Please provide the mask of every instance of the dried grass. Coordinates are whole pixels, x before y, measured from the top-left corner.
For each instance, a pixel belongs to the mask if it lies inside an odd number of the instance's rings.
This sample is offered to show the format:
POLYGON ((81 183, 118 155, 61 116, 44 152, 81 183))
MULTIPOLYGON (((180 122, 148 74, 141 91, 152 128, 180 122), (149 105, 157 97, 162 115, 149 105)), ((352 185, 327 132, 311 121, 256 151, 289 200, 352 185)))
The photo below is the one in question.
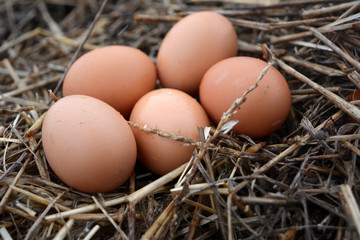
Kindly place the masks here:
MULTIPOLYGON (((83 1, 67 0, 21 1, 1 0, 0 5, 0 53, 2 61, 0 68, 0 153, 1 157, 0 182, 0 236, 4 239, 82 238, 87 239, 279 239, 356 239, 360 238, 359 183, 359 126, 360 116, 358 92, 352 93, 360 87, 360 14, 360 1, 270 1, 260 2, 235 0, 229 1, 125 1, 83 1), (230 117, 246 99, 246 95, 237 99, 215 128, 199 129, 201 140, 196 141, 174 134, 147 128, 143 130, 197 147, 190 162, 159 178, 138 165, 127 183, 118 190, 105 194, 86 194, 73 190, 62 184, 47 165, 41 143, 41 124, 44 114, 55 98, 61 98, 61 82, 70 64, 83 53, 104 45, 123 44, 139 48, 148 54, 154 61, 162 39, 172 24, 191 12, 211 9, 227 16, 235 26, 239 37, 239 55, 247 55, 265 59, 280 70, 287 79, 292 92, 292 109, 287 121, 278 131, 261 139, 251 139, 246 136, 238 136, 228 131, 232 124, 230 117)), ((249 91, 256 91, 256 84, 249 91)))

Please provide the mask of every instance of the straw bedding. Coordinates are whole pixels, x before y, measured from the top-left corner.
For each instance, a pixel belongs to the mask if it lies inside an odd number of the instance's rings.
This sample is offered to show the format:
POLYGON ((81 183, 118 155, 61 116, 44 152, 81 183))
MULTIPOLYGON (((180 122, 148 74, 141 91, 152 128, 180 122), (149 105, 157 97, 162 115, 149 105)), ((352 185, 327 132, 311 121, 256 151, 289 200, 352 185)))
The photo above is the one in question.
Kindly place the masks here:
MULTIPOLYGON (((0 68, 0 214, 0 234, 3 239, 183 239, 357 239, 360 235, 359 186, 359 129, 360 111, 358 105, 360 81, 360 14, 360 1, 250 1, 108 1, 79 1, 71 0, 17 1, 1 0, 0 5, 0 55, 2 60, 0 68), (274 133, 261 139, 252 139, 225 131, 229 124, 229 118, 246 100, 246 95, 234 102, 218 126, 199 130, 202 137, 198 142, 170 133, 161 132, 156 129, 144 129, 154 134, 195 145, 196 149, 189 163, 160 178, 138 165, 127 183, 115 191, 104 194, 86 194, 67 188, 54 174, 46 162, 41 143, 41 124, 44 114, 55 98, 62 98, 61 85, 66 69, 82 54, 97 47, 114 44, 123 44, 141 49, 155 61, 158 48, 164 36, 173 23, 192 12, 202 10, 216 11, 229 18, 235 27, 239 38, 239 54, 261 58, 278 68, 288 81, 292 95, 292 107, 286 123, 274 133)), ((255 85, 248 92, 257 90, 255 85)))

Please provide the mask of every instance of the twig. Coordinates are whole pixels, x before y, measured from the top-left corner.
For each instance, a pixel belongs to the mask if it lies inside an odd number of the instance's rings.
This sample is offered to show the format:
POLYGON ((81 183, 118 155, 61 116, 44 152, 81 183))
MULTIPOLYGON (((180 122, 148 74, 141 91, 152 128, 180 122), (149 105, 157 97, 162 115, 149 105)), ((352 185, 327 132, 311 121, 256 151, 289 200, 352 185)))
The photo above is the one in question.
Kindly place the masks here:
MULTIPOLYGON (((313 89, 309 88, 307 89, 299 89, 291 90, 291 95, 301 95, 306 94, 317 93, 317 91, 313 89)), ((327 87, 329 88, 325 88, 328 90, 334 92, 339 92, 343 89, 340 87, 327 87)))
POLYGON ((275 62, 285 71, 289 74, 295 77, 308 85, 323 95, 336 105, 338 107, 351 116, 359 122, 360 122, 360 109, 355 106, 323 87, 297 71, 293 68, 288 65, 281 60, 275 57, 267 47, 266 48, 272 57, 275 62))
POLYGON ((53 91, 53 93, 57 93, 57 92, 60 88, 71 65, 75 62, 79 55, 85 43, 90 36, 91 33, 100 17, 106 6, 109 0, 104 0, 97 13, 94 19, 88 29, 81 42, 73 56, 66 69, 62 77, 53 91))
POLYGON ((173 15, 165 16, 159 16, 143 14, 135 14, 133 18, 135 23, 139 24, 140 23, 161 23, 168 22, 170 23, 179 21, 182 18, 178 16, 171 16, 173 15))
POLYGON ((355 3, 356 5, 358 1, 352 1, 354 2, 345 3, 333 6, 321 8, 319 9, 312 9, 303 11, 301 15, 305 18, 308 18, 316 16, 330 13, 343 10, 352 7, 355 3))
MULTIPOLYGON (((25 169, 28 165, 31 159, 31 156, 28 156, 25 162, 22 167, 18 172, 11 185, 14 186, 15 186, 21 177, 25 170, 25 169)), ((0 213, 2 213, 4 209, 4 207, 10 196, 12 192, 12 188, 8 188, 8 189, 4 195, 0 203, 0 213)))
MULTIPOLYGON (((286 35, 281 36, 279 37, 275 37, 270 40, 268 44, 273 44, 282 42, 286 42, 302 38, 303 38, 314 35, 313 34, 309 29, 309 31, 305 31, 303 32, 286 35)), ((341 31, 349 29, 353 29, 355 25, 360 23, 358 22, 354 22, 352 23, 344 24, 339 26, 329 27, 322 27, 317 29, 319 32, 324 33, 332 32, 341 31)))
POLYGON ((256 205, 275 206, 299 206, 300 204, 300 202, 296 200, 284 199, 269 198, 263 197, 240 197, 238 196, 237 195, 236 200, 246 205, 256 205))
POLYGON ((343 144, 349 149, 357 155, 360 156, 360 149, 357 148, 353 145, 347 141, 342 141, 343 144))
POLYGON ((57 82, 60 78, 57 76, 54 77, 49 79, 40 80, 32 84, 27 85, 8 92, 6 92, 0 95, 0 100, 6 97, 13 97, 21 94, 25 92, 33 90, 37 88, 45 86, 45 85, 57 82))
POLYGON ((326 150, 329 153, 335 153, 335 150, 330 147, 324 140, 326 139, 326 136, 323 129, 317 130, 313 127, 310 121, 304 116, 300 123, 300 127, 301 126, 311 134, 313 138, 317 140, 326 150))
POLYGON ((2 62, 5 67, 8 71, 13 80, 17 86, 21 87, 24 86, 24 82, 19 77, 16 73, 13 67, 10 62, 7 58, 6 58, 2 60, 2 62))
MULTIPOLYGON (((167 183, 178 177, 185 168, 187 164, 183 164, 183 165, 174 170, 142 188, 131 194, 127 196, 124 196, 110 200, 104 201, 103 204, 104 207, 108 207, 120 204, 127 202, 132 202, 134 205, 148 195, 153 193, 158 190, 167 183)), ((74 214, 91 212, 92 211, 99 209, 97 204, 89 204, 89 205, 82 207, 77 208, 67 211, 60 213, 55 214, 45 217, 45 220, 49 221, 53 221, 61 218, 65 218, 70 216, 74 214)))
MULTIPOLYGON (((265 164, 255 172, 251 175, 259 175, 263 174, 287 156, 292 153, 296 150, 301 146, 302 146, 302 142, 304 142, 308 141, 311 137, 311 136, 308 132, 306 135, 302 137, 300 141, 293 144, 286 149, 275 157, 265 164)), ((231 190, 230 194, 233 195, 239 191, 246 186, 249 182, 249 180, 245 180, 239 184, 231 190)), ((340 118, 343 114, 343 112, 342 111, 338 111, 338 112, 331 116, 331 118, 335 121, 340 118)), ((330 124, 328 120, 328 119, 315 128, 317 131, 325 127, 330 124)))
MULTIPOLYGON (((129 228, 128 239, 131 240, 136 240, 136 234, 135 236, 136 226, 136 218, 135 213, 136 215, 135 206, 132 202, 129 202, 129 207, 128 218, 129 228)), ((135 191, 135 173, 133 172, 130 177, 130 194, 134 193, 135 191)))
MULTIPOLYGON (((100 209, 99 208, 99 207, 95 202, 94 204, 90 204, 83 207, 76 208, 71 210, 46 216, 45 219, 45 220, 49 221, 53 221, 57 220, 61 218, 65 218, 69 217, 74 214, 85 213, 100 209)), ((107 207, 117 205, 126 202, 126 196, 124 196, 110 200, 105 201, 103 204, 104 207, 107 207)))
POLYGON ((119 225, 116 224, 113 218, 110 217, 110 216, 99 201, 97 199, 94 195, 92 198, 93 199, 95 203, 98 207, 104 214, 110 222, 114 227, 120 234, 123 239, 127 240, 129 238, 126 235, 119 226, 119 225))
POLYGON ((0 178, 0 182, 2 182, 7 175, 19 164, 20 164, 27 155, 27 154, 25 151, 11 166, 12 167, 10 167, 2 174, 0 178))
POLYGON ((162 213, 156 220, 153 224, 146 232, 141 238, 141 240, 150 240, 162 223, 172 211, 173 208, 177 198, 175 197, 162 213))
POLYGON ((190 138, 185 137, 179 134, 164 132, 159 130, 155 128, 151 128, 147 126, 146 125, 142 126, 138 124, 128 121, 129 124, 133 127, 137 129, 139 129, 143 131, 159 135, 159 136, 163 137, 177 141, 188 143, 194 145, 198 145, 200 144, 196 141, 190 138))
POLYGON ((55 33, 56 34, 63 35, 63 33, 60 27, 54 20, 51 16, 47 8, 45 3, 43 1, 39 1, 37 5, 41 13, 43 18, 48 25, 51 31, 55 33))
POLYGON ((7 240, 11 240, 13 239, 5 227, 1 227, 0 230, 0 236, 3 238, 1 239, 7 240))
POLYGON ((184 164, 165 175, 154 181, 150 183, 144 187, 131 194, 127 197, 127 201, 131 202, 134 204, 138 203, 142 199, 150 194, 155 193, 153 192, 163 186, 177 177, 183 172, 187 165, 187 163, 186 163, 184 164))
POLYGON ((99 225, 95 225, 84 238, 83 240, 90 240, 96 233, 100 228, 100 227, 99 225))
POLYGON ((35 29, 29 32, 25 33, 17 38, 18 39, 12 40, 12 41, 8 43, 9 42, 3 42, 3 43, 0 48, 0 54, 13 47, 20 43, 21 43, 29 39, 31 39, 39 35, 41 31, 41 29, 39 28, 35 28, 35 29))
POLYGON ((310 31, 313 32, 314 35, 322 41, 328 46, 332 49, 343 58, 353 65, 359 72, 360 70, 360 62, 353 58, 347 53, 343 51, 333 43, 317 30, 314 28, 310 28, 310 31))
POLYGON ((28 240, 34 238, 36 234, 34 232, 41 223, 45 216, 48 212, 58 200, 63 194, 59 194, 54 200, 50 201, 50 202, 46 208, 42 213, 32 225, 30 229, 28 231, 26 235, 24 240, 28 240))
POLYGON ((34 136, 37 131, 40 130, 41 126, 46 114, 46 112, 42 114, 38 120, 36 120, 34 124, 26 131, 24 135, 24 139, 25 141, 29 141, 32 136, 34 136))
POLYGON ((288 62, 295 63, 320 73, 330 76, 344 76, 345 74, 344 72, 337 69, 332 68, 328 67, 301 59, 299 57, 289 56, 291 55, 287 55, 281 58, 282 59, 288 62))
MULTIPOLYGON (((195 210, 194 211, 194 215, 191 221, 189 229, 187 234, 185 238, 186 240, 193 239, 197 229, 198 228, 200 219, 199 214, 201 214, 202 208, 197 205, 199 204, 196 204, 195 210)), ((197 203, 201 204, 202 198, 201 196, 200 196, 197 203)), ((189 203, 189 201, 186 202, 189 203)))
POLYGON ((358 235, 359 238, 360 236, 360 212, 358 204, 355 199, 350 186, 347 184, 342 184, 344 185, 340 185, 341 195, 342 197, 343 207, 345 211, 351 220, 354 225, 358 235))
POLYGON ((63 211, 67 211, 71 209, 67 207, 55 202, 56 203, 52 203, 53 201, 42 197, 15 186, 10 186, 10 188, 11 188, 17 192, 21 193, 28 197, 30 199, 38 203, 49 206, 50 205, 54 205, 54 209, 55 207, 63 211))
POLYGON ((75 219, 70 219, 58 232, 53 239, 54 240, 63 240, 70 231, 75 221, 73 220, 75 219))

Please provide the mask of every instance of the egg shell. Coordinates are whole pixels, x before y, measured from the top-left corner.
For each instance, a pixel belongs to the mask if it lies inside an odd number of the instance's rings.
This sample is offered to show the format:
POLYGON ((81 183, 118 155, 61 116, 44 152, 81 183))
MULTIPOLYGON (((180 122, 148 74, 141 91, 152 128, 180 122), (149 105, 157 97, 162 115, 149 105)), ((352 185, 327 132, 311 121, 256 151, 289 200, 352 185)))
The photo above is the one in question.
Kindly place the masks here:
POLYGON ((106 103, 92 97, 77 95, 72 95, 61 99, 51 106, 45 117, 42 127, 42 136, 44 151, 48 162, 55 173, 64 183, 73 188, 81 191, 90 193, 99 192, 107 192, 115 189, 119 187, 128 179, 132 172, 136 161, 136 143, 131 129, 126 121, 119 112, 106 103))
MULTIPOLYGON (((231 118, 240 122, 233 128, 234 132, 247 135, 255 138, 265 136, 271 133, 281 126, 286 119, 291 106, 291 94, 287 83, 285 79, 277 69, 271 66, 268 71, 259 83, 258 87, 248 94, 245 102, 241 105, 239 111, 231 118)), ((263 70, 268 64, 262 60, 250 57, 233 57, 219 62, 210 68, 203 77, 200 87, 200 101, 210 118, 218 124, 222 116, 229 108, 236 99, 242 97, 245 91, 253 85, 254 85, 263 70)))
POLYGON ((109 104, 121 113, 126 118, 128 118, 134 105, 139 98, 156 87, 157 74, 155 65, 152 61, 146 54, 139 50, 128 46, 113 45, 99 48, 89 52, 80 57, 70 68, 64 80, 63 89, 64 96, 73 95, 88 95, 99 99, 109 104))
MULTIPOLYGON (((155 128, 161 131, 171 133, 178 134, 192 139, 199 140, 198 126, 204 127, 210 125, 209 120, 204 110, 196 100, 186 93, 173 89, 164 88, 149 92, 140 99, 135 105, 130 117, 130 121, 149 128, 155 128)), ((186 162, 190 160, 194 147, 183 143, 140 130, 132 127, 136 139, 138 150, 138 158, 143 165, 155 173, 162 175, 167 173, 186 162)))
POLYGON ((163 87, 179 89, 193 95, 198 95, 199 86, 202 78, 206 71, 215 63, 223 59, 236 56, 238 48, 236 32, 230 21, 222 15, 212 12, 204 12, 192 13, 185 17, 173 26, 164 39, 160 47, 157 58, 157 68, 160 81, 163 87))

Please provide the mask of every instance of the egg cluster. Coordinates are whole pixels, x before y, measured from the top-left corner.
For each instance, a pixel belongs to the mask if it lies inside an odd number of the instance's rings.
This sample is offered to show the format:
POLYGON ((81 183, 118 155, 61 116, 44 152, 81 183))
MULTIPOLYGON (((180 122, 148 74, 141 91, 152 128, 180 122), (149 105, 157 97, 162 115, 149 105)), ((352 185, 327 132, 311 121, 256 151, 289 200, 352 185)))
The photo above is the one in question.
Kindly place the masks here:
MULTIPOLYGON (((71 66, 64 80, 63 89, 64 97, 51 106, 44 120, 42 130, 44 151, 50 166, 59 178, 69 186, 84 192, 106 192, 118 188, 130 177, 137 159, 146 167, 155 173, 163 175, 190 160, 194 147, 128 126, 126 119, 141 126, 181 135, 199 141, 198 127, 210 126, 210 119, 216 124, 235 99, 241 97, 246 90, 255 83, 267 63, 255 58, 236 56, 238 48, 236 31, 228 19, 216 13, 210 12, 199 12, 187 16, 172 27, 165 37, 159 49, 156 67, 148 56, 139 50, 125 46, 109 46, 100 48, 83 55, 71 66), (157 78, 163 88, 155 89, 157 78), (199 95, 201 104, 194 98, 199 95)), ((270 67, 256 90, 249 94, 247 100, 232 118, 240 121, 233 129, 237 134, 246 134, 252 137, 262 137, 274 131, 286 120, 290 107, 290 91, 285 79, 274 67, 270 67)))

